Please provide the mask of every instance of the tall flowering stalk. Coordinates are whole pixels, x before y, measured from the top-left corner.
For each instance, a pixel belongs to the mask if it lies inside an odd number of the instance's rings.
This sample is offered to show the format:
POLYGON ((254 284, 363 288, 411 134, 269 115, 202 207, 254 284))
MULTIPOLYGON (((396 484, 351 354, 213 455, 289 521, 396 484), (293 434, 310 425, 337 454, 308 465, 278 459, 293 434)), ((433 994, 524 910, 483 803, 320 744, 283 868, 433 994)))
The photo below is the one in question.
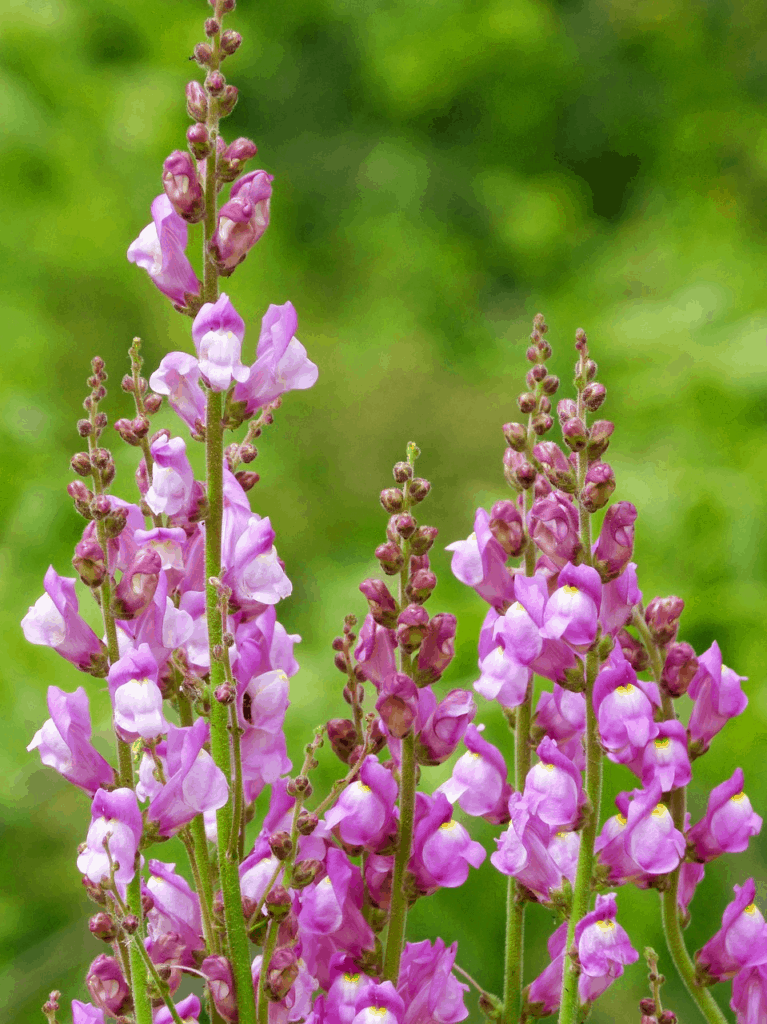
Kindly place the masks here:
MULTIPOLYGON (((226 144, 220 126, 238 98, 221 69, 242 43, 238 33, 223 26, 235 0, 215 0, 195 56, 206 77, 187 86, 188 148, 167 157, 149 223, 127 253, 191 324, 191 351, 167 353, 147 381, 135 338, 122 388, 136 408, 113 426, 139 456, 134 501, 111 493, 116 463, 106 443, 106 367, 95 357, 78 431, 88 448, 74 455, 69 493, 86 524, 72 560, 80 582, 48 569, 42 595, 21 623, 28 641, 51 647, 81 672, 106 682, 114 722, 114 764, 93 746, 88 689, 48 689, 49 716, 28 746, 90 799, 90 820, 76 862, 96 909, 89 930, 111 950, 94 958, 86 979, 91 1002, 72 1001, 72 1024, 288 1024, 456 1024, 468 1016, 466 978, 488 1020, 516 1024, 558 1013, 559 1024, 580 1023, 598 997, 639 957, 617 915, 619 886, 658 890, 670 956, 706 1022, 725 1021, 709 986, 730 980, 737 1024, 763 1024, 767 1017, 767 925, 754 902, 755 881, 738 884, 719 931, 691 958, 683 938, 695 889, 715 857, 744 850, 763 824, 748 800, 740 767, 712 791, 704 814, 694 824, 685 804, 693 763, 747 704, 740 677, 725 665, 716 642, 701 656, 677 637, 684 604, 679 597, 654 598, 645 607, 632 557, 637 510, 625 500, 608 505, 617 483, 605 456, 613 422, 592 418, 607 397, 583 331, 576 332, 575 395, 556 406, 565 450, 552 440, 552 400, 561 383, 546 367, 553 355, 543 315, 535 316, 520 410, 527 422, 506 423, 503 468, 513 494, 476 513, 472 535, 450 545, 453 572, 489 605, 478 646, 477 695, 500 705, 513 739, 501 750, 484 738, 472 692, 443 684, 455 652, 456 616, 427 610, 438 582, 430 559, 438 530, 415 519, 432 485, 414 472, 419 449, 411 444, 379 499, 389 519, 375 555, 383 575, 359 584, 369 609, 361 623, 350 613, 331 645, 347 713, 317 726, 293 775, 284 730, 296 641, 277 621, 276 606, 292 592, 271 521, 250 510, 255 444, 289 390, 311 388, 319 372, 298 340, 294 305, 270 305, 263 316, 253 363, 249 322, 218 283, 232 276, 268 228, 273 177, 263 169, 243 173, 257 146, 246 138, 226 144), (498 997, 462 970, 455 942, 408 941, 408 909, 442 888, 460 889, 488 853, 471 835, 471 819, 481 817, 499 830, 489 864, 507 880, 504 992, 498 997), (550 963, 530 982, 524 969, 526 907, 537 902, 560 918, 548 944, 550 963), (616 816, 600 821, 602 776, 608 761, 623 765, 637 777, 637 788, 618 794, 616 816), (192 883, 153 849, 174 835, 185 847, 192 883), (315 794, 311 774, 329 750, 340 774, 327 793, 315 794), (150 427, 164 398, 190 437, 150 427), (80 617, 78 591, 90 593, 101 612, 100 636, 80 617), (186 254, 190 224, 202 233, 202 281, 186 254), (195 481, 186 444, 205 444, 206 480, 195 481), (453 759, 450 778, 435 790, 428 769, 453 759), (187 987, 191 976, 204 979, 204 1005, 187 987), (256 799, 269 788, 266 814, 256 818, 256 799)), ((677 1015, 661 1005, 659 956, 648 949, 651 989, 637 1004, 642 1024, 673 1024, 677 1015)), ((58 1024, 61 994, 54 990, 42 1009, 50 1024, 58 1024)))

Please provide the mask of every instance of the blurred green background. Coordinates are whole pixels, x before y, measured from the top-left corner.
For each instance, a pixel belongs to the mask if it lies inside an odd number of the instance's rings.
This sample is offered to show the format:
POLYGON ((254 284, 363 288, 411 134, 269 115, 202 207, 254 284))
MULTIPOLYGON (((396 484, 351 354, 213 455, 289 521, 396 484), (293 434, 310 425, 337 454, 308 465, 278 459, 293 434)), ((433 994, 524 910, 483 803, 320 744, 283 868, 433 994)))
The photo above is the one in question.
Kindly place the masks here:
MULTIPOLYGON (((314 390, 290 395, 262 442, 253 507, 272 516, 295 593, 279 610, 288 629, 302 635, 288 742, 295 760, 313 725, 343 712, 330 644, 346 613, 366 610, 356 584, 377 569, 371 555, 386 522, 376 498, 411 438, 424 450, 418 469, 434 486, 423 512, 445 544, 471 532, 475 506, 504 496, 501 423, 514 417, 532 315, 542 309, 549 321, 553 371, 570 378, 575 327, 585 327, 609 397, 602 411, 617 424, 609 456, 619 482, 616 496, 639 507, 636 553, 645 597, 676 592, 687 600, 682 636, 702 652, 717 638, 727 663, 748 677, 749 710, 697 765, 689 803, 697 819, 709 790, 743 763, 754 807, 767 808, 764 663, 767 560, 763 498, 767 462, 764 269, 767 234, 767 11, 762 3, 682 0, 408 0, 308 0, 259 5, 243 1, 230 21, 246 42, 224 68, 242 96, 224 134, 252 136, 261 147, 257 165, 275 174, 272 226, 226 287, 249 325, 245 352, 251 357, 267 303, 292 299, 299 312, 299 336, 321 371, 314 390)), ((38 1009, 52 986, 82 999, 84 966, 104 948, 87 931, 88 904, 73 860, 88 821, 88 800, 24 750, 45 716, 45 687, 87 685, 101 731, 109 725, 104 684, 85 679, 48 649, 25 646, 18 621, 39 595, 49 562, 65 575, 82 525, 65 493, 89 358, 99 353, 111 372, 110 419, 130 413, 119 382, 131 337, 142 336, 150 372, 168 349, 190 349, 189 325, 123 255, 148 218, 166 153, 185 144, 184 84, 199 69, 187 62, 209 8, 191 0, 8 0, 0 34, 0 185, 4 356, 0 375, 2 704, 0 750, 3 808, 0 1017, 9 1024, 42 1020, 38 1009)), ((410 917, 410 935, 459 939, 459 963, 491 990, 500 990, 504 881, 486 863, 465 889, 422 900, 410 917)), ((767 836, 741 856, 712 864, 696 898, 687 942, 697 949, 716 927, 735 881, 766 878, 767 836)), ((459 614, 459 652, 442 688, 471 684, 483 603, 453 580, 440 544, 433 560, 441 581, 431 607, 459 614)), ((620 916, 638 947, 661 944, 656 896, 625 889, 619 895, 620 916)), ((640 962, 599 1002, 593 1021, 638 1020, 645 972, 640 962)), ((535 906, 528 915, 529 981, 544 965, 549 916, 535 906)), ((131 497, 135 450, 118 450, 118 493, 131 497)), ((680 986, 668 981, 667 1002, 686 1022, 698 1019, 680 986)), ((604 803, 634 782, 624 769, 610 768, 604 803)), ((483 706, 487 735, 508 746, 495 707, 483 706)), ((447 769, 434 769, 425 784, 438 785, 447 769)), ((171 844, 160 855, 184 859, 171 844)))

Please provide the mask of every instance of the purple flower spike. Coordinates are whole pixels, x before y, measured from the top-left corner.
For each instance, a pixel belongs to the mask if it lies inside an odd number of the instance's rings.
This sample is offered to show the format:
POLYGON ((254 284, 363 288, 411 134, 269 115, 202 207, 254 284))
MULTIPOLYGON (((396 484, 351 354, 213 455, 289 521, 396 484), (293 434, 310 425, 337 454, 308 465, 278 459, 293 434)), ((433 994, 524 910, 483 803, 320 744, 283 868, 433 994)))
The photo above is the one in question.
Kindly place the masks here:
POLYGON ((761 831, 762 818, 752 810, 750 800, 743 791, 744 777, 742 769, 738 767, 730 779, 716 787, 710 794, 705 817, 688 832, 688 841, 694 845, 696 857, 699 861, 705 863, 724 853, 738 853, 746 850, 750 839, 761 831))
POLYGON ((731 978, 741 969, 767 964, 767 925, 762 914, 754 903, 755 885, 753 879, 748 879, 742 887, 734 885, 736 899, 725 909, 721 928, 695 955, 696 964, 711 978, 718 982, 731 978))
POLYGON ((104 877, 109 879, 111 870, 109 860, 119 865, 114 877, 124 894, 124 887, 134 878, 136 857, 143 830, 143 824, 134 791, 127 788, 119 788, 109 793, 102 789, 97 791, 92 804, 92 817, 86 840, 85 849, 79 856, 77 862, 78 869, 95 884, 100 884, 104 877))
POLYGON ((639 954, 632 946, 627 933, 616 921, 617 909, 615 892, 597 896, 595 910, 588 914, 576 925, 575 940, 582 972, 590 980, 581 987, 579 982, 579 993, 582 1003, 591 1002, 607 988, 613 980, 623 974, 623 966, 637 961, 639 954))
POLYGON ((218 809, 226 803, 228 792, 226 779, 209 754, 202 748, 209 736, 209 724, 201 718, 196 720, 193 726, 179 728, 168 726, 166 783, 152 799, 148 811, 148 820, 157 822, 161 836, 170 836, 194 818, 196 814, 218 809))
POLYGON ((576 827, 585 798, 581 774, 570 759, 563 754, 552 739, 545 737, 536 751, 541 761, 532 767, 526 776, 524 794, 531 812, 536 815, 553 830, 570 829, 576 827))
POLYGON ((90 742, 92 732, 87 694, 81 686, 71 694, 52 685, 48 689, 47 702, 51 716, 36 733, 27 750, 38 749, 43 764, 52 767, 68 780, 93 796, 99 788, 111 786, 115 783, 114 770, 96 750, 90 742))
POLYGON ((82 671, 101 677, 105 676, 108 668, 105 646, 78 613, 79 606, 75 592, 75 579, 60 577, 50 565, 44 579, 45 592, 29 610, 21 624, 26 640, 32 644, 48 646, 52 648, 82 671))
POLYGON ((551 596, 546 606, 543 622, 543 636, 552 639, 562 639, 576 649, 583 650, 595 641, 601 597, 602 585, 596 570, 587 565, 577 566, 568 563, 562 570, 558 578, 559 587, 551 596))
POLYGON ((331 828, 336 827, 342 841, 352 846, 362 846, 374 852, 387 841, 395 825, 393 809, 396 803, 398 788, 390 771, 379 764, 375 756, 369 755, 363 763, 358 780, 354 782, 343 791, 337 802, 325 815, 325 821, 331 828))
POLYGON ((737 1024, 760 1024, 767 1019, 767 965, 761 964, 754 967, 746 968, 738 972, 733 981, 731 1007, 737 1014, 737 1024))
POLYGON ((465 541, 457 541, 446 546, 446 550, 453 552, 451 567, 454 575, 463 583, 474 588, 482 598, 494 607, 501 607, 514 599, 514 580, 510 572, 506 567, 507 554, 490 530, 490 516, 484 508, 478 508, 475 516, 474 531, 465 541))
POLYGON ((159 290, 177 305, 186 306, 188 295, 196 296, 200 295, 201 285, 185 253, 188 234, 187 224, 175 211, 166 195, 162 194, 153 201, 151 209, 153 222, 144 229, 128 249, 127 259, 146 270, 159 290))
POLYGON ((469 1012, 464 1003, 464 993, 469 990, 467 985, 459 982, 452 973, 457 951, 457 942, 446 948, 443 940, 437 939, 433 945, 427 940, 415 944, 407 943, 402 955, 397 991, 406 1004, 403 1024, 431 1024, 435 1021, 445 1024, 457 1024, 468 1016, 469 1012))
POLYGON ((232 188, 229 201, 224 204, 219 211, 217 229, 211 241, 211 251, 218 264, 219 272, 228 277, 268 228, 273 176, 262 170, 256 170, 242 177, 232 188))
POLYGON ((636 794, 629 808, 624 839, 626 852, 646 873, 653 875, 667 874, 678 866, 686 848, 684 836, 675 828, 668 808, 660 802, 661 794, 660 784, 656 781, 647 789, 636 794))
POLYGON ((637 516, 637 511, 634 505, 628 502, 618 502, 606 511, 599 537, 593 549, 595 567, 600 574, 602 581, 606 583, 620 576, 630 561, 633 552, 634 540, 634 526, 637 516))
POLYGON ((697 753, 706 752, 713 737, 721 730, 728 720, 742 713, 749 701, 739 685, 748 677, 740 677, 731 669, 723 665, 721 651, 715 641, 709 649, 699 657, 699 668, 688 689, 688 693, 695 703, 689 723, 689 732, 693 750, 697 753))
POLYGON ((297 313, 291 302, 280 305, 271 304, 263 318, 256 354, 256 360, 245 379, 235 388, 234 402, 246 402, 245 409, 246 415, 252 415, 258 408, 273 401, 287 391, 308 389, 314 385, 318 377, 318 367, 308 359, 306 350, 296 336, 297 326, 297 313))
POLYGON ((179 352, 171 352, 163 358, 158 368, 149 378, 150 387, 158 394, 167 396, 170 405, 185 423, 195 432, 198 421, 205 422, 206 408, 205 396, 199 384, 200 371, 197 359, 190 354, 179 352))
POLYGON ((137 650, 130 649, 110 669, 108 677, 110 692, 114 708, 114 721, 116 729, 124 741, 132 742, 140 738, 153 739, 166 732, 169 727, 162 713, 162 693, 158 685, 158 665, 147 644, 141 644, 137 650))
POLYGON ((235 309, 226 293, 222 293, 215 304, 205 302, 194 320, 192 334, 198 354, 200 372, 215 392, 226 391, 234 381, 243 382, 247 380, 250 372, 241 362, 241 348, 245 330, 244 322, 235 309))
POLYGON ((507 767, 500 750, 485 740, 478 727, 471 725, 467 728, 464 740, 467 751, 455 764, 451 778, 440 786, 437 792, 443 793, 451 803, 458 802, 460 807, 469 815, 480 816, 499 812, 503 815, 511 791, 507 783, 507 767))

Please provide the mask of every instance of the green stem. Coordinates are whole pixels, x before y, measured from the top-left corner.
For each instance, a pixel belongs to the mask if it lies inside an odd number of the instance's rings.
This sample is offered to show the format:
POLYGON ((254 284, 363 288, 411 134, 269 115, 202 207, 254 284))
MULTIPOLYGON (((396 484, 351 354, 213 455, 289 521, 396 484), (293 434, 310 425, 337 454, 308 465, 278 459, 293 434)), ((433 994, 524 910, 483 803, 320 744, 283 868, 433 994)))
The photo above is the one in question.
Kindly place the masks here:
MULTIPOLYGON (((136 1024, 151 1024, 153 1017, 146 981, 146 966, 141 954, 145 952, 142 936, 143 928, 140 924, 135 941, 129 943, 129 957, 131 969, 131 981, 136 1024)), ((134 915, 142 922, 141 887, 141 876, 137 871, 132 880, 127 887, 127 897, 126 901, 129 912, 134 915)))
POLYGON ((136 960, 144 969, 144 974, 148 971, 151 975, 175 1024, 184 1024, 175 1006, 167 984, 161 979, 157 970, 143 944, 140 934, 136 933, 134 940, 130 945, 132 962, 135 954, 136 960))
MULTIPOLYGON (((586 781, 585 788, 588 799, 587 818, 581 833, 581 840, 565 949, 569 953, 574 943, 575 927, 588 911, 594 862, 594 846, 599 827, 602 781, 602 754, 599 742, 598 726, 593 704, 593 687, 599 667, 599 659, 595 650, 587 654, 586 677, 586 781)), ((566 954, 563 976, 562 998, 560 1007, 559 1024, 576 1024, 579 1012, 578 989, 578 979, 579 969, 572 959, 566 954)))
POLYGON ((415 754, 415 735, 412 729, 401 743, 400 823, 398 842, 393 872, 391 910, 384 965, 383 977, 397 985, 400 962, 404 942, 408 905, 404 888, 405 872, 410 856, 414 826, 416 765, 415 754))

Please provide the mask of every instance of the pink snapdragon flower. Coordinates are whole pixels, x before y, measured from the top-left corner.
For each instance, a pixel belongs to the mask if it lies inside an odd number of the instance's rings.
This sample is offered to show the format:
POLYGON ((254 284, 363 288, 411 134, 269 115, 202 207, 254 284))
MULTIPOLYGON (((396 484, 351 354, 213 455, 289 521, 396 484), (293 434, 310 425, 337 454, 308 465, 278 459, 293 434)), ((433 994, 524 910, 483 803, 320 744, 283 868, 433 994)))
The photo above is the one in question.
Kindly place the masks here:
POLYGON ((470 725, 463 740, 467 750, 456 762, 450 779, 441 785, 436 792, 442 792, 451 803, 457 802, 465 813, 475 816, 493 815, 499 820, 508 820, 506 812, 511 789, 507 781, 507 767, 500 750, 484 739, 481 734, 482 727, 470 725))
POLYGON ((743 791, 744 777, 742 769, 738 766, 731 778, 713 789, 709 798, 705 817, 688 831, 688 841, 694 846, 696 858, 703 863, 710 861, 724 853, 738 853, 746 850, 751 837, 760 834, 763 818, 754 812, 749 799, 743 791))
POLYGON ((101 953, 90 965, 86 979, 86 983, 92 999, 103 1011, 111 1017, 119 1016, 132 1008, 133 999, 130 987, 126 981, 119 963, 115 958, 101 953))
POLYGON ((379 625, 375 621, 372 615, 368 613, 359 632, 358 643, 353 653, 365 678, 379 688, 387 676, 396 671, 395 653, 396 643, 393 630, 379 625))
POLYGON ((723 665, 721 651, 715 640, 711 647, 699 657, 699 667, 687 691, 694 702, 694 706, 688 726, 692 748, 699 754, 707 750, 713 737, 721 730, 728 720, 742 713, 748 704, 748 699, 742 691, 740 684, 747 679, 723 665))
POLYGON ((115 781, 115 771, 90 743, 92 731, 88 698, 84 688, 80 687, 71 694, 51 685, 47 692, 47 704, 51 716, 35 734, 26 750, 38 749, 43 764, 52 767, 66 779, 93 796, 98 789, 113 786, 115 781))
POLYGON ((165 771, 166 781, 151 799, 147 815, 148 820, 158 823, 160 835, 171 836, 194 818, 196 814, 218 809, 224 805, 228 798, 228 787, 223 773, 215 764, 210 754, 202 746, 209 738, 209 723, 200 717, 192 726, 177 728, 170 724, 164 756, 166 760, 165 771))
POLYGON ((732 991, 731 1008, 737 1012, 737 1024, 760 1024, 767 1019, 767 965, 760 964, 753 967, 746 967, 739 971, 733 980, 732 991))
POLYGON ((92 804, 92 817, 83 852, 77 858, 77 868, 93 883, 100 885, 102 878, 111 876, 110 857, 113 865, 118 865, 114 875, 115 881, 124 896, 125 888, 135 875, 135 862, 144 826, 134 791, 127 788, 119 788, 109 792, 101 789, 95 794, 92 804))
POLYGON ((550 561, 555 568, 561 569, 576 558, 582 548, 580 538, 577 511, 572 501, 558 490, 535 501, 528 518, 530 533, 537 547, 550 561))
POLYGON ((457 541, 447 545, 446 550, 453 552, 451 567, 454 575, 463 583, 474 588, 481 597, 494 607, 501 608, 514 599, 514 579, 510 571, 506 568, 507 554, 490 529, 490 516, 484 508, 478 508, 475 516, 474 531, 465 541, 457 541))
POLYGON ((496 841, 498 848, 491 856, 491 863, 503 874, 514 877, 543 901, 548 901, 551 891, 561 888, 563 875, 548 851, 551 834, 549 827, 531 812, 528 801, 522 793, 514 792, 509 799, 510 824, 505 832, 496 841))
POLYGON ((626 853, 646 872, 652 875, 667 874, 678 866, 685 853, 686 845, 684 837, 675 827, 669 810, 660 800, 662 794, 659 782, 655 781, 646 790, 636 791, 628 810, 627 823, 624 838, 626 853))
POLYGON ((188 508, 192 494, 194 479, 194 475, 186 454, 186 444, 181 437, 170 438, 163 435, 152 442, 150 448, 154 463, 151 484, 145 496, 146 501, 154 514, 178 515, 188 508))
POLYGON ((197 429, 198 422, 205 424, 206 406, 205 396, 199 383, 201 375, 198 360, 190 354, 181 352, 170 352, 162 359, 158 368, 149 378, 149 385, 155 393, 168 397, 169 403, 176 413, 193 431, 197 429))
POLYGON ((192 328, 192 334, 198 355, 200 373, 214 391, 219 392, 226 391, 235 380, 241 383, 248 379, 249 371, 241 362, 241 348, 245 330, 245 323, 235 309, 226 293, 222 293, 215 303, 205 303, 196 316, 192 328))
POLYGON ((141 644, 137 649, 128 651, 111 666, 108 677, 110 693, 114 709, 114 723, 117 732, 125 742, 133 742, 139 738, 153 739, 168 731, 168 724, 162 712, 163 696, 158 684, 158 666, 147 644, 141 644))
POLYGON ((464 827, 452 818, 452 807, 443 793, 437 793, 431 798, 419 792, 416 796, 416 821, 409 869, 414 875, 419 888, 424 892, 432 892, 441 887, 455 888, 464 884, 468 876, 470 866, 477 868, 485 861, 486 853, 481 844, 472 840, 464 827))
POLYGON ((488 642, 489 650, 483 657, 484 644, 480 643, 480 678, 474 684, 474 689, 488 700, 496 699, 504 707, 512 708, 520 705, 525 699, 531 677, 531 666, 544 648, 538 625, 520 601, 514 601, 502 616, 496 616, 492 608, 485 622, 489 624, 493 616, 492 641, 488 642))
POLYGON ((211 242, 211 251, 218 264, 219 272, 228 276, 245 257, 249 251, 265 232, 268 225, 273 176, 262 170, 256 170, 242 177, 233 185, 229 199, 219 210, 217 227, 211 242))
POLYGON ((640 956, 632 946, 626 931, 616 921, 617 909, 615 892, 596 896, 595 909, 576 924, 575 939, 582 973, 579 982, 579 997, 582 1004, 593 1002, 614 980, 622 975, 624 966, 636 962, 640 956))
POLYGON ((444 762, 453 752, 459 744, 476 713, 476 705, 470 693, 462 689, 453 689, 438 704, 430 686, 424 686, 419 691, 419 706, 417 722, 417 757, 420 764, 436 765, 444 762))
POLYGON ((550 639, 562 639, 577 650, 585 650, 595 640, 601 601, 602 584, 596 571, 588 565, 575 566, 568 562, 558 576, 558 587, 548 600, 544 613, 542 635, 550 639))
POLYGON ((177 305, 186 306, 188 296, 198 296, 202 287, 185 253, 188 235, 187 224, 174 209, 167 196, 163 194, 153 200, 151 208, 152 223, 145 228, 130 246, 127 253, 128 260, 146 270, 156 287, 177 305))
POLYGON ((464 1003, 464 993, 468 991, 468 986, 460 982, 453 976, 452 971, 457 952, 457 942, 447 948, 441 938, 433 943, 427 940, 417 943, 407 943, 402 954, 397 990, 405 1005, 403 1024, 457 1024, 468 1016, 469 1012, 464 1003))
POLYGON ((634 543, 634 524, 638 514, 635 506, 628 502, 617 502, 606 511, 598 539, 593 548, 594 564, 604 583, 617 578, 623 573, 631 559, 634 543))
POLYGON ((706 976, 716 981, 722 981, 735 976, 741 969, 767 964, 767 926, 763 916, 755 904, 755 882, 749 878, 742 887, 736 884, 733 888, 737 898, 726 907, 723 917, 721 929, 694 955, 699 971, 705 972, 706 976))
POLYGON ((51 647, 82 671, 101 677, 106 675, 108 665, 105 646, 79 614, 79 606, 75 591, 76 579, 60 577, 51 565, 44 576, 45 592, 23 618, 21 624, 26 640, 33 644, 51 647))
POLYGON ((342 841, 352 846, 360 846, 374 852, 396 832, 396 821, 394 811, 397 797, 398 787, 390 771, 383 767, 374 755, 370 755, 363 760, 358 779, 345 789, 334 806, 325 813, 325 822, 331 828, 335 828, 342 841))
POLYGON ((280 306, 271 304, 262 320, 262 325, 256 352, 256 359, 244 378, 238 377, 233 399, 235 403, 244 403, 245 416, 250 416, 259 408, 273 401, 287 391, 308 389, 314 385, 318 377, 318 367, 308 359, 306 350, 296 336, 297 326, 297 313, 291 302, 287 302, 280 306))
POLYGON ((165 934, 174 933, 181 941, 184 948, 184 964, 194 966, 193 952, 205 948, 199 896, 191 888, 186 880, 175 872, 175 864, 151 859, 148 864, 150 875, 145 888, 151 896, 152 905, 146 916, 149 941, 157 943, 165 934))
POLYGON ((546 736, 537 747, 539 762, 530 769, 525 779, 524 794, 529 810, 555 831, 572 829, 577 825, 585 799, 581 774, 570 759, 559 750, 555 741, 546 736))
POLYGON ((620 576, 603 585, 599 620, 604 632, 615 637, 621 629, 630 622, 634 608, 638 606, 643 598, 638 586, 636 564, 632 562, 628 564, 620 576))
POLYGON ((616 646, 600 671, 594 684, 593 703, 599 725, 600 739, 611 759, 620 763, 628 763, 641 756, 648 742, 658 736, 659 728, 654 719, 654 708, 660 706, 660 696, 655 683, 640 681, 630 664, 625 658, 620 647, 616 646))

